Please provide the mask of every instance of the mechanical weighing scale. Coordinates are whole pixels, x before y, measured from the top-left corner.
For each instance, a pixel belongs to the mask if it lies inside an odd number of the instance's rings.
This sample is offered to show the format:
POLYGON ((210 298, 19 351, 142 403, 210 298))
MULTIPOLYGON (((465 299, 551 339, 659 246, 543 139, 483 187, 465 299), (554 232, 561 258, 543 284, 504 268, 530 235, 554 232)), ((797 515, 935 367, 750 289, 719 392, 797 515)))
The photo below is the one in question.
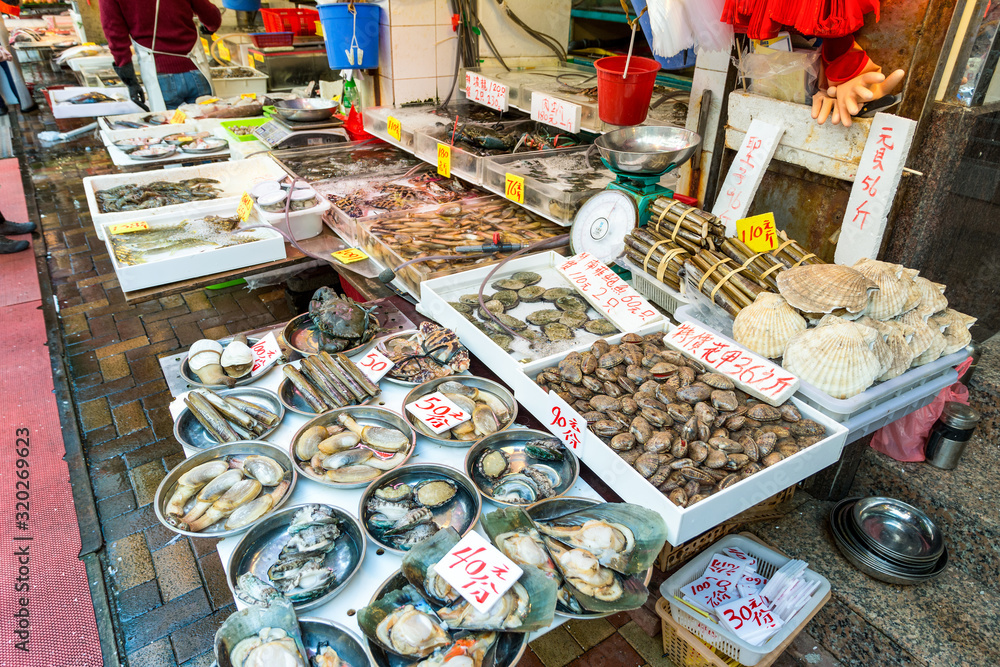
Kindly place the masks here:
POLYGON ((646 126, 619 129, 600 136, 594 142, 601 154, 604 165, 616 175, 616 180, 609 184, 605 190, 586 201, 575 216, 570 235, 571 248, 574 253, 587 252, 610 264, 621 255, 624 249, 624 238, 637 226, 645 225, 649 218, 649 205, 658 197, 672 198, 674 192, 658 183, 662 177, 690 159, 700 143, 701 137, 696 133, 680 128, 665 126, 646 126))

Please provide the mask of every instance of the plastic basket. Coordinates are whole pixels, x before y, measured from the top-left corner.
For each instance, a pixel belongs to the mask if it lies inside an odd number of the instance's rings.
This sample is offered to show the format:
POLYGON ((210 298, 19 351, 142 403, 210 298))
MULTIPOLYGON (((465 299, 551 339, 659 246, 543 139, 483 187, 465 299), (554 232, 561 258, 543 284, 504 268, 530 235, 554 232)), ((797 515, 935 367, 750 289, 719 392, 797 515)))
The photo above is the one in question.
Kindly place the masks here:
POLYGON ((315 34, 315 23, 319 18, 319 11, 311 9, 296 9, 292 8, 278 9, 262 8, 260 12, 263 19, 265 30, 270 33, 289 31, 295 35, 304 36, 315 34))
POLYGON ((220 122, 220 126, 224 128, 228 134, 237 142, 250 142, 258 139, 254 134, 240 135, 232 131, 232 128, 239 127, 257 127, 269 122, 268 118, 260 117, 262 118, 254 118, 224 121, 220 122))
POLYGON ((250 36, 252 38, 254 45, 258 48, 291 47, 294 42, 295 33, 290 31, 251 33, 250 36))
POLYGON ((645 272, 628 259, 622 258, 617 262, 632 273, 632 285, 635 290, 670 314, 674 314, 680 307, 689 303, 687 298, 659 280, 645 272))
POLYGON ((777 632, 761 645, 753 645, 741 640, 728 630, 712 619, 699 615, 685 605, 675 600, 674 596, 681 597, 679 589, 700 577, 713 554, 727 547, 736 547, 758 559, 757 573, 768 579, 779 569, 791 559, 753 539, 739 535, 728 535, 706 549, 661 584, 660 592, 669 604, 672 618, 681 626, 714 648, 748 666, 756 665, 790 638, 794 637, 805 623, 818 611, 829 597, 830 584, 827 579, 810 569, 805 570, 802 577, 809 582, 819 581, 820 585, 803 608, 777 632))

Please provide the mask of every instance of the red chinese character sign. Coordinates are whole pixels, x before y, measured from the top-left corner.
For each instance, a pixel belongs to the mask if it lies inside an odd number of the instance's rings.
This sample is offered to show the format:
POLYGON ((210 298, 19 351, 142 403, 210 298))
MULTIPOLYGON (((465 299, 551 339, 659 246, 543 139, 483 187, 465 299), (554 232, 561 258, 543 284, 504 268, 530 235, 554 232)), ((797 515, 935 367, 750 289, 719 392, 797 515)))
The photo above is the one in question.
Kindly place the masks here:
POLYGON ((521 568, 502 553, 478 533, 472 531, 460 540, 434 567, 435 571, 456 590, 480 613, 487 613, 502 596, 523 574, 521 568))
POLYGON ((556 267, 572 286, 597 310, 624 332, 636 332, 643 326, 662 320, 663 316, 659 311, 602 261, 588 253, 584 252, 567 259, 556 267))
POLYGON ((379 351, 373 348, 363 357, 355 363, 358 367, 373 383, 377 384, 386 373, 393 368, 394 362, 379 351))
POLYGON ((471 419, 471 415, 465 412, 440 392, 435 392, 425 395, 406 405, 405 409, 412 414, 436 434, 439 434, 471 419))
POLYGON ((916 125, 915 121, 889 114, 877 113, 872 121, 847 206, 834 258, 837 264, 853 265, 859 258, 876 258, 881 245, 889 214, 910 148, 916 125))
POLYGON ((500 83, 476 73, 466 71, 466 97, 470 100, 505 113, 508 109, 508 87, 500 83))
POLYGON ((800 385, 798 377, 731 341, 689 322, 682 322, 663 338, 665 344, 702 364, 730 377, 739 388, 753 396, 771 405, 779 405, 792 396, 800 385))
POLYGON ((251 370, 251 377, 258 375, 282 358, 282 351, 278 344, 273 332, 270 332, 250 348, 253 355, 253 364, 251 370))
POLYGON ((550 407, 543 420, 547 428, 578 456, 583 443, 583 432, 586 428, 587 422, 582 416, 554 392, 550 390, 548 395, 550 400, 550 407))
POLYGON ((757 119, 753 119, 749 126, 741 146, 724 181, 711 212, 725 225, 727 236, 735 236, 737 232, 736 224, 739 219, 745 218, 768 165, 784 132, 784 128, 757 119))
POLYGON ((580 105, 569 102, 565 100, 535 91, 531 95, 531 119, 538 121, 572 133, 577 133, 580 128, 582 109, 580 105))

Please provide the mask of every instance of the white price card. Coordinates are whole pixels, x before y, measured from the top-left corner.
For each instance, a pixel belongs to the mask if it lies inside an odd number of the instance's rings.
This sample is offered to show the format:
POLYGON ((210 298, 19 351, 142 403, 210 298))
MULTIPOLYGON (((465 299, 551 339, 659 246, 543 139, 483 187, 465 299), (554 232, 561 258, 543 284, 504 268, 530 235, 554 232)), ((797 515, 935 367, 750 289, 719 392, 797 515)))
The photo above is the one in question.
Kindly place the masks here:
POLYGON ((573 133, 579 132, 582 113, 582 109, 580 105, 535 91, 531 96, 531 119, 573 133))
POLYGON ((567 259, 556 267, 559 271, 584 297, 593 307, 604 315, 624 333, 635 332, 645 325, 662 320, 663 316, 659 311, 603 262, 585 251, 567 259))
POLYGON ((469 420, 472 416, 465 412, 440 392, 434 392, 423 396, 413 402, 406 405, 405 409, 412 414, 436 434, 441 433, 469 420))
POLYGON ((780 405, 794 394, 799 385, 799 379, 782 368, 759 356, 750 352, 734 342, 706 330, 698 325, 685 321, 676 327, 664 337, 664 343, 688 357, 729 377, 742 390, 771 405, 780 405))
POLYGON ((438 563, 433 566, 437 574, 450 584, 478 611, 485 614, 496 604, 503 595, 524 574, 519 566, 512 561, 478 533, 473 531, 460 540, 438 563))
POLYGON ((765 577, 752 573, 745 573, 742 578, 737 584, 737 589, 741 597, 748 597, 754 595, 759 594, 768 581, 765 577))
POLYGON ((745 562, 735 560, 715 553, 704 571, 703 576, 729 580, 734 585, 742 579, 746 566, 745 562))
POLYGON ((732 559, 746 563, 746 567, 745 571, 751 573, 756 572, 757 568, 757 559, 751 555, 736 547, 728 547, 721 550, 722 555, 726 556, 732 559))
POLYGON ((358 367, 373 383, 377 384, 386 373, 393 368, 394 362, 379 351, 373 348, 360 359, 355 362, 358 367))
POLYGON ((739 594, 734 583, 726 579, 708 576, 704 576, 679 590, 685 601, 705 611, 711 611, 720 605, 730 602, 739 598, 739 594))
POLYGON ((711 212, 725 227, 727 236, 736 236, 736 221, 745 218, 769 163, 777 147, 784 128, 754 118, 748 128, 742 144, 730 167, 711 212))
POLYGON ((466 72, 466 97, 470 100, 502 112, 508 111, 508 86, 473 72, 466 72))
POLYGON ((553 391, 551 389, 548 394, 551 404, 549 414, 544 420, 548 429, 562 441, 565 445, 578 453, 582 445, 582 431, 587 427, 587 421, 575 410, 553 391))
POLYGON ((749 643, 760 644, 775 632, 783 626, 784 622, 775 612, 771 611, 766 599, 760 595, 753 595, 720 605, 716 608, 721 624, 731 630, 741 639, 749 643))
POLYGON ((251 369, 251 376, 256 375, 264 370, 273 362, 281 358, 283 354, 273 332, 270 332, 250 348, 253 355, 253 365, 251 369))

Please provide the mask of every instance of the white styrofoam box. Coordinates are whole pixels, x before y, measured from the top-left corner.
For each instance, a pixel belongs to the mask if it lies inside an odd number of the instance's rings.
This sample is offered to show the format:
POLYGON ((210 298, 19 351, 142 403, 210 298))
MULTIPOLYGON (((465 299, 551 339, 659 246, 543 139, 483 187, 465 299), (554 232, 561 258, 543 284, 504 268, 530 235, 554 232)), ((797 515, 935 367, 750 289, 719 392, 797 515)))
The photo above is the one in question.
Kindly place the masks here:
MULTIPOLYGON (((122 289, 125 293, 197 277, 282 259, 286 258, 285 241, 277 232, 262 230, 263 240, 173 257, 131 266, 120 264, 115 255, 109 234, 105 235, 106 246, 122 289)), ((146 220, 152 226, 168 226, 190 218, 210 215, 235 216, 238 202, 229 201, 210 204, 203 201, 198 209, 145 219, 140 212, 131 212, 134 220, 146 220)), ((250 217, 248 224, 267 224, 258 217, 250 217)))
POLYGON ((62 89, 54 89, 49 92, 52 105, 53 116, 57 119, 80 118, 127 114, 141 111, 140 107, 130 100, 127 88, 123 87, 105 88, 70 87, 62 89), (122 99, 124 101, 84 104, 71 104, 64 101, 75 96, 92 92, 122 99))
POLYGON ((156 165, 205 159, 229 158, 230 152, 230 138, 223 133, 219 135, 214 135, 227 141, 226 147, 214 152, 201 154, 187 153, 179 149, 173 154, 163 158, 151 160, 135 159, 123 151, 112 145, 114 141, 136 137, 155 136, 161 137, 176 133, 183 132, 195 133, 199 131, 197 125, 193 123, 124 130, 100 130, 101 136, 114 164, 121 167, 142 166, 152 168, 156 165))
POLYGON ((262 155, 237 162, 223 162, 176 168, 167 170, 161 169, 125 174, 114 174, 86 177, 83 182, 89 210, 99 237, 103 239, 103 227, 104 223, 126 222, 137 219, 138 214, 145 219, 165 214, 198 211, 207 204, 224 203, 239 200, 243 193, 262 180, 279 180, 285 176, 285 171, 270 157, 262 155), (98 191, 126 184, 144 184, 163 180, 174 182, 192 178, 210 178, 220 181, 214 186, 223 191, 218 199, 185 203, 144 210, 140 212, 130 211, 107 213, 100 212, 95 195, 98 191))
POLYGON ((415 131, 424 129, 447 121, 443 117, 435 113, 435 107, 431 105, 412 107, 403 107, 383 106, 366 108, 363 112, 365 130, 386 142, 412 153, 415 140, 415 131), (400 123, 400 141, 389 135, 387 126, 389 116, 397 119, 400 123))
POLYGON ((318 235, 322 231, 324 214, 331 208, 330 202, 324 197, 318 196, 320 203, 312 208, 288 212, 288 224, 286 228, 285 213, 272 213, 262 210, 255 203, 255 208, 261 218, 273 226, 289 232, 296 241, 307 239, 318 235))
MULTIPOLYGON (((952 370, 970 356, 964 349, 924 365, 908 370, 896 378, 875 384, 865 391, 847 399, 836 399, 800 378, 800 386, 796 397, 840 422, 852 421, 856 429, 861 422, 860 416, 882 403, 904 395, 917 387, 929 393, 933 388, 931 384, 952 370)), ((706 311, 691 305, 677 309, 673 316, 679 321, 688 319, 727 339, 732 340, 732 322, 728 322, 727 328, 720 330, 720 318, 716 318, 711 322, 704 322, 701 318, 706 311)), ((916 395, 910 395, 911 400, 917 400, 916 395)))
POLYGON ((831 589, 830 581, 808 567, 802 574, 803 579, 811 584, 819 581, 819 585, 806 603, 791 619, 785 619, 785 625, 773 635, 760 645, 748 644, 715 620, 699 615, 695 616, 690 609, 674 598, 681 597, 680 589, 701 576, 713 555, 728 547, 735 547, 757 559, 757 574, 769 578, 791 559, 763 545, 755 540, 739 535, 727 535, 692 559, 661 584, 660 593, 670 604, 671 616, 682 626, 710 645, 746 666, 755 665, 765 656, 773 651, 787 639, 809 618, 817 611, 831 589))
POLYGON ((252 69, 255 75, 248 77, 222 78, 214 76, 219 70, 234 69, 227 67, 212 67, 212 86, 214 95, 223 98, 233 97, 244 94, 265 94, 267 90, 268 75, 252 68, 241 67, 243 69, 252 69))
POLYGON ((634 289, 670 314, 675 314, 678 308, 689 303, 687 297, 676 291, 652 275, 647 273, 626 258, 622 258, 616 261, 632 273, 632 285, 634 289))
POLYGON ((85 69, 101 69, 113 67, 114 59, 112 55, 108 54, 106 55, 84 56, 70 59, 66 63, 72 71, 79 72, 85 69))

